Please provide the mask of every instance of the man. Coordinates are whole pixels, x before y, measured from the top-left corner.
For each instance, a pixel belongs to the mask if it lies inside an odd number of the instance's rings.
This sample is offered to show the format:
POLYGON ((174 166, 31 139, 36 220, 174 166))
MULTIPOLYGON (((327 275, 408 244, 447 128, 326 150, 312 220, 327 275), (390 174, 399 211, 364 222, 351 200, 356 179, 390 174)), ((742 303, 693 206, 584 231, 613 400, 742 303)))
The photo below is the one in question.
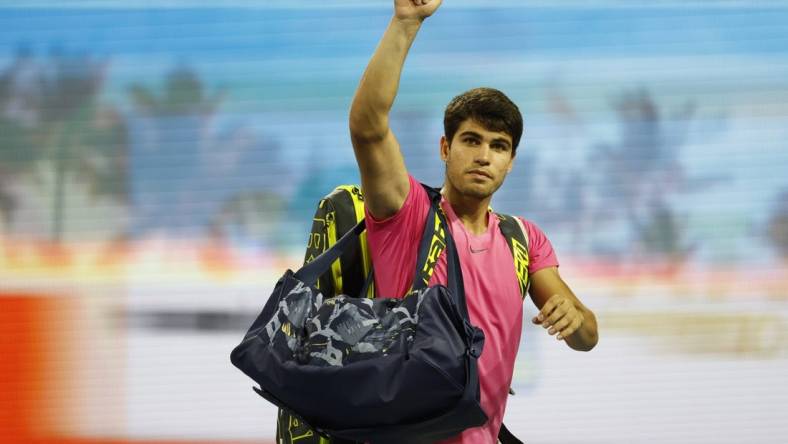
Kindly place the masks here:
MULTIPOLYGON (((511 253, 498 227, 498 220, 488 209, 492 196, 511 170, 522 130, 522 119, 516 106, 500 91, 480 87, 460 95, 448 105, 444 120, 445 134, 440 141, 440 155, 446 166, 442 205, 458 248, 471 322, 484 330, 486 342, 479 364, 482 407, 490 419, 485 425, 467 430, 447 443, 495 443, 501 426, 521 333, 522 303, 511 253)), ((398 142, 389 126, 389 113, 396 95, 405 58, 423 22, 439 8, 441 0, 395 0, 393 16, 361 79, 351 107, 349 119, 351 136, 365 198, 369 246, 375 268, 376 285, 380 296, 402 297, 410 287, 419 241, 430 204, 426 192, 407 172, 398 142)), ((548 238, 533 223, 522 220, 529 237, 530 296, 541 312, 532 320, 574 349, 586 351, 594 347, 598 339, 595 315, 580 302, 556 271, 558 263, 548 238)), ((444 252, 437 265, 429 285, 446 283, 446 260, 444 252)))

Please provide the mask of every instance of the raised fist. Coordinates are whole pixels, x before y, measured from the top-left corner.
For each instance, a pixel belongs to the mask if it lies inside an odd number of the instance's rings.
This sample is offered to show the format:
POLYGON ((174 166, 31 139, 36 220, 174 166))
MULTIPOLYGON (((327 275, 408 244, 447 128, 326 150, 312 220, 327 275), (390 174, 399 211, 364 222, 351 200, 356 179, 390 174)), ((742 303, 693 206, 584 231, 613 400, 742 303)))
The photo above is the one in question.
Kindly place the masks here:
POLYGON ((394 3, 396 18, 403 20, 423 20, 433 14, 438 9, 442 2, 442 0, 395 0, 394 3))

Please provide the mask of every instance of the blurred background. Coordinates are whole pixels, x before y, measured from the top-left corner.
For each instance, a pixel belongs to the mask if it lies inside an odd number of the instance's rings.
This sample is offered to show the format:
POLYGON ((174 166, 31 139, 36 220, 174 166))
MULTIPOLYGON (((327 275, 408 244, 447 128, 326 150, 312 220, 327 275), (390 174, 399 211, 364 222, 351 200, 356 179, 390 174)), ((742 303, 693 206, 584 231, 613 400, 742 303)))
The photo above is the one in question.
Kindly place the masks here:
MULTIPOLYGON (((229 355, 263 305, 280 273, 301 263, 316 202, 337 185, 359 181, 347 132, 347 112, 356 84, 390 17, 390 1, 91 1, 0 1, 0 442, 274 442, 275 409, 251 391, 253 382, 230 364, 229 355)), ((438 153, 443 107, 456 94, 478 85, 501 88, 521 107, 526 130, 513 171, 493 202, 495 210, 519 214, 537 223, 552 239, 564 278, 598 317, 601 340, 593 353, 576 353, 526 322, 505 422, 528 443, 704 443, 779 442, 788 428, 788 234, 788 1, 449 1, 425 24, 408 60, 392 118, 410 170, 419 180, 438 185, 443 173, 438 153)), ((530 300, 525 302, 526 320, 536 312, 530 300)))

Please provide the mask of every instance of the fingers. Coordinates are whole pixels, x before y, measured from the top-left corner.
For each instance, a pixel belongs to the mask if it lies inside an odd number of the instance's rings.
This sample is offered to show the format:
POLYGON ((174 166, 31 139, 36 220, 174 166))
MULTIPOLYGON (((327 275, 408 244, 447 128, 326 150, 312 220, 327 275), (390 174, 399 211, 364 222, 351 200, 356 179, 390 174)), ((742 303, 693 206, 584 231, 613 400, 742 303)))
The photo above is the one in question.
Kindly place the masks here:
POLYGON ((568 314, 565 316, 547 331, 551 335, 557 334, 556 339, 561 340, 573 334, 583 323, 583 317, 581 313, 577 311, 575 311, 574 315, 568 314))
POLYGON ((548 334, 556 336, 558 340, 562 340, 576 331, 582 324, 583 320, 582 313, 576 309, 572 301, 567 298, 557 294, 552 296, 542 308, 537 316, 531 321, 535 324, 539 325, 548 330, 548 334))
POLYGON ((548 334, 553 335, 567 327, 572 320, 571 316, 567 316, 569 309, 565 300, 556 304, 555 308, 546 319, 542 322, 542 327, 548 330, 548 334))
POLYGON ((564 316, 550 327, 549 326, 548 333, 549 334, 554 336, 557 332, 561 332, 568 327, 573 320, 568 317, 570 316, 564 316))
POLYGON ((574 320, 564 329, 557 335, 557 340, 562 340, 567 337, 568 337, 578 330, 583 323, 584 318, 583 318, 582 314, 578 312, 578 317, 574 318, 574 320))
POLYGON ((551 296, 542 308, 536 318, 540 323, 544 321, 553 311, 558 303, 559 303, 561 299, 558 294, 551 296))
POLYGON ((566 314, 566 305, 569 301, 557 294, 552 296, 542 308, 537 318, 541 320, 544 327, 548 327, 554 324, 566 314))

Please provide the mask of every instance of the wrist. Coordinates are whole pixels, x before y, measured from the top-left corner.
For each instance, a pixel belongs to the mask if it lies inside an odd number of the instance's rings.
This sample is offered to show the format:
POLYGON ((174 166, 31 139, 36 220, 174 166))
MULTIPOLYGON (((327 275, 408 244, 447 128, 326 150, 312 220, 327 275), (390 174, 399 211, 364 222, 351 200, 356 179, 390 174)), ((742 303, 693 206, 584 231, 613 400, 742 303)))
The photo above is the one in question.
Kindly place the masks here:
POLYGON ((407 30, 416 31, 420 28, 425 18, 426 17, 402 17, 394 15, 391 21, 394 24, 407 30))

